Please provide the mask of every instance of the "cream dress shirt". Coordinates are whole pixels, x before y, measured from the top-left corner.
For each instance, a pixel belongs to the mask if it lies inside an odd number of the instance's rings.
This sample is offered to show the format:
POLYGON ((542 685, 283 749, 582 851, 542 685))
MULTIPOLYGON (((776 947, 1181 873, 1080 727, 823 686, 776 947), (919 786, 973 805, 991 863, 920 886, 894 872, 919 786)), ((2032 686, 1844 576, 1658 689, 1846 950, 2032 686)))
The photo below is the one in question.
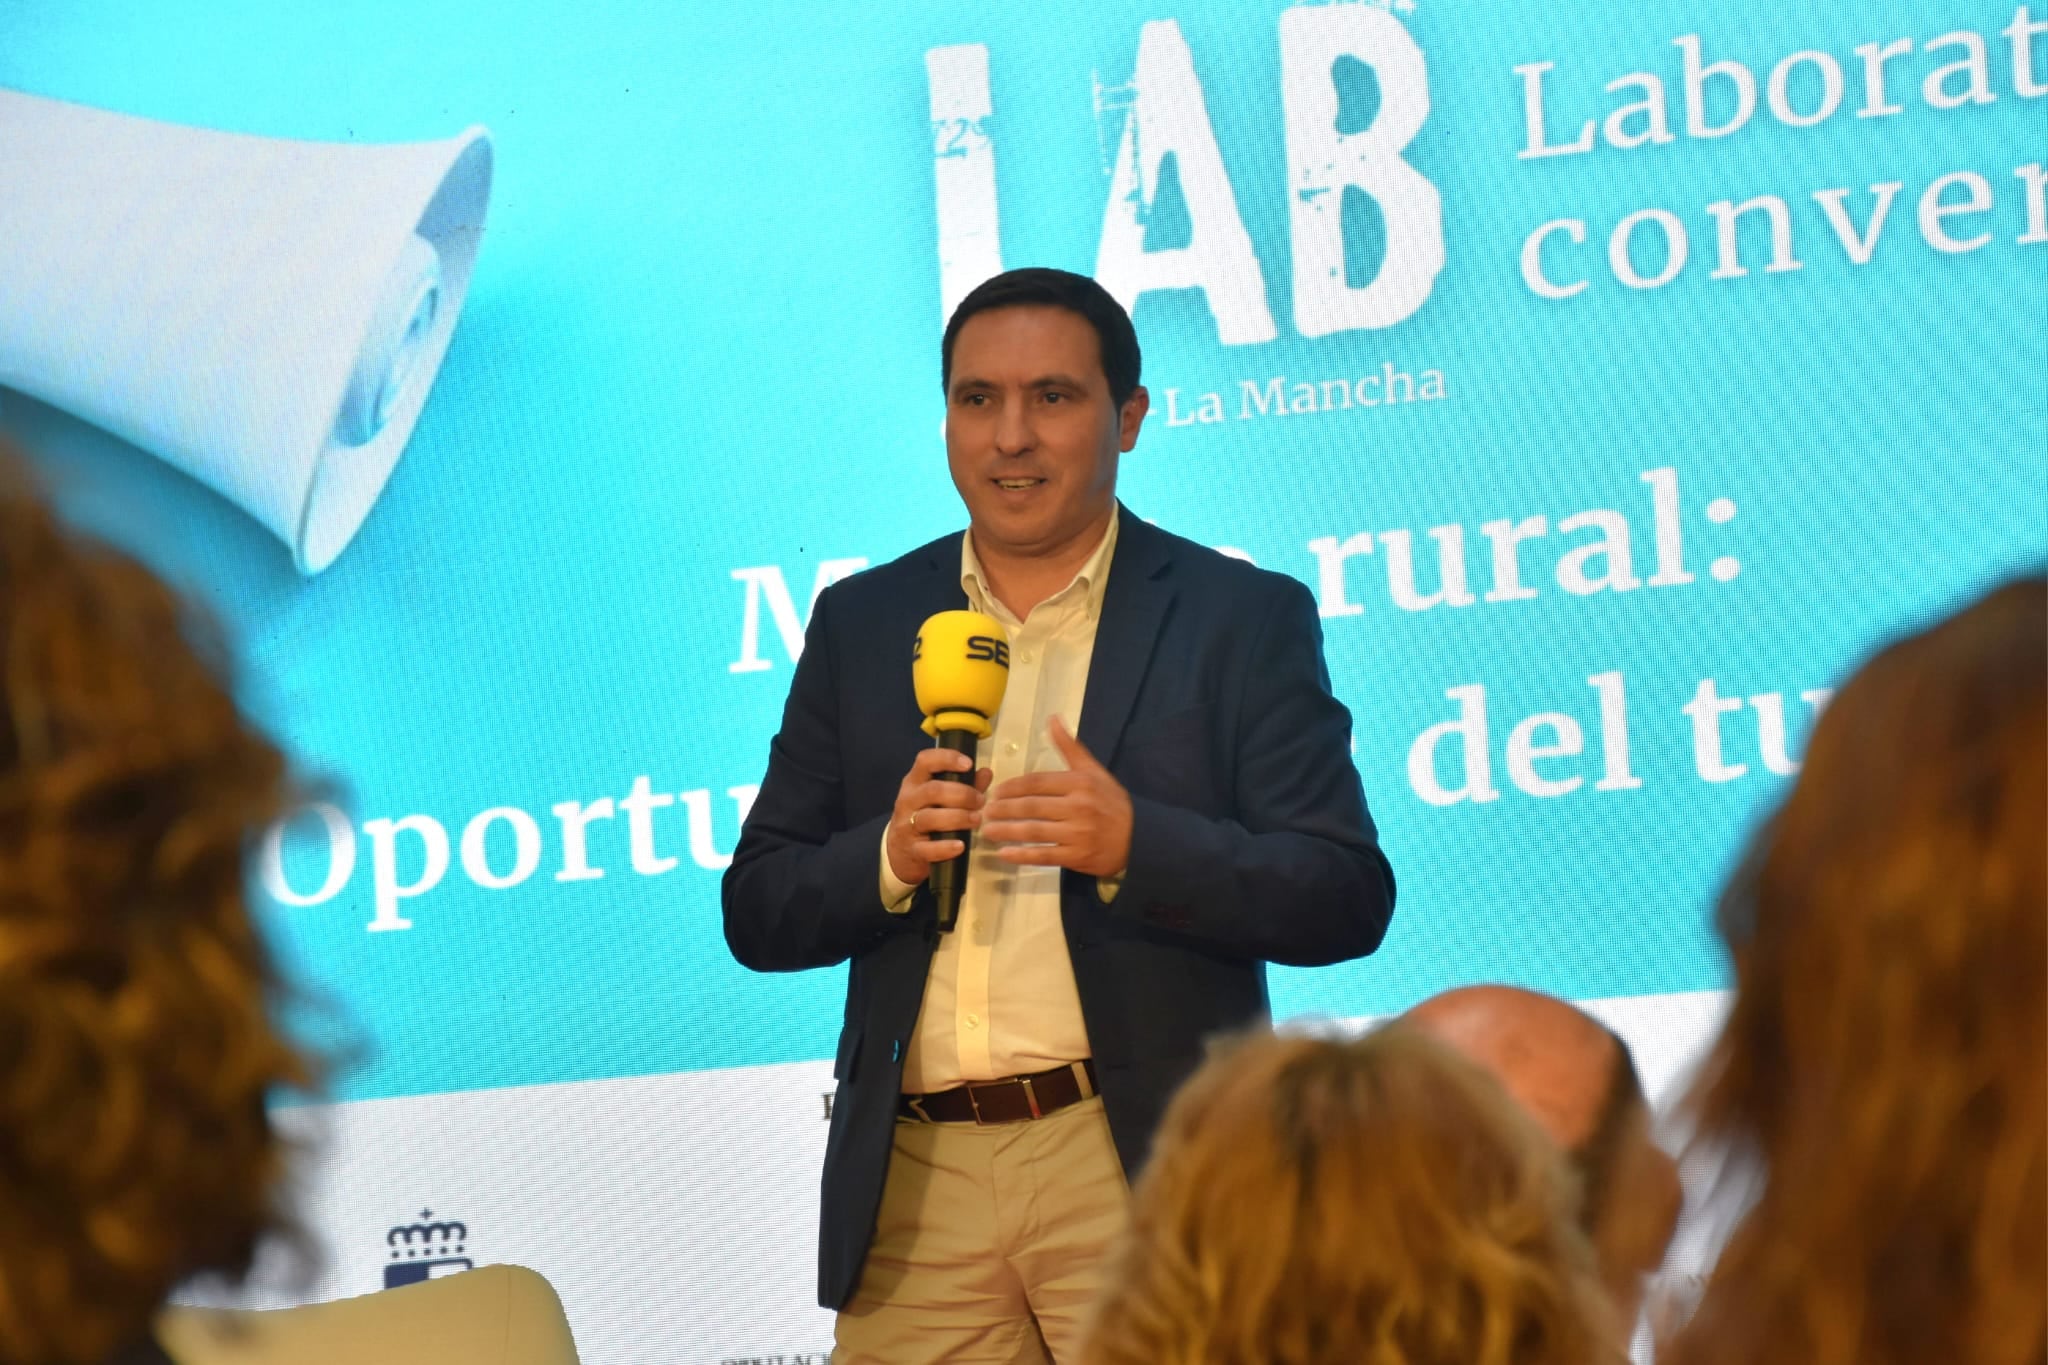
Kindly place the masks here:
MULTIPOLYGON (((903 1071, 902 1090, 914 1094, 1046 1070, 1091 1055, 1061 917, 1061 868, 1005 864, 988 841, 976 838, 970 849, 965 892, 954 932, 940 936, 903 1071)), ((1066 763, 1048 735, 1048 723, 1055 714, 1076 734, 1121 513, 1115 509, 1103 539, 1067 586, 1034 607, 1022 622, 987 589, 970 532, 963 538, 961 583, 971 607, 1000 621, 1010 638, 1012 670, 992 734, 977 745, 977 766, 992 769, 994 785, 1030 771, 1065 771, 1066 763)), ((880 872, 880 898, 892 913, 907 913, 914 888, 898 879, 888 863, 885 833, 880 872)), ((1115 895, 1116 880, 1104 878, 1097 888, 1105 902, 1115 895)))

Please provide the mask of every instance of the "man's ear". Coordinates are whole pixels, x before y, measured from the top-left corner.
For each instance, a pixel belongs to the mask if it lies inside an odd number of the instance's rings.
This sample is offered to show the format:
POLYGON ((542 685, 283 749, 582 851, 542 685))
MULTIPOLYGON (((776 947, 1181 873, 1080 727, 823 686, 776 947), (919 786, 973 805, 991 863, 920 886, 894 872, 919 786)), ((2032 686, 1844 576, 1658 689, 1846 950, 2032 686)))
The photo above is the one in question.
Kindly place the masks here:
POLYGON ((1143 421, 1149 410, 1149 392, 1142 386, 1138 386, 1120 409, 1120 451, 1129 452, 1136 443, 1143 421))

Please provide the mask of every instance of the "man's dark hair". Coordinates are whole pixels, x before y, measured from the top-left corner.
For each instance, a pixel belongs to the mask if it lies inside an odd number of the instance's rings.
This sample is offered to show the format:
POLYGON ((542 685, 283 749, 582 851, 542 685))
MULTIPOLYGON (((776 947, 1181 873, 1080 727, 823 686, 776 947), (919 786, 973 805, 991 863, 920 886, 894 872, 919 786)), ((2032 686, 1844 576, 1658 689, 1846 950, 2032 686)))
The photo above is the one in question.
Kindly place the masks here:
POLYGON ((975 315, 997 309, 1022 306, 1051 306, 1075 313, 1088 322, 1098 337, 1101 363, 1113 402, 1119 410, 1140 385, 1141 353, 1135 330, 1127 311, 1094 279, 1070 272, 1041 266, 1009 270, 978 285, 955 308, 942 339, 942 390, 949 390, 954 346, 962 326, 975 315))
POLYGON ((1593 1128, 1585 1139, 1566 1154, 1582 1180, 1581 1224, 1589 1232, 1597 1226, 1611 1197, 1616 1165, 1629 1119, 1640 1109, 1647 1108, 1647 1099, 1629 1046, 1618 1033, 1608 1030, 1615 1047, 1607 1085, 1593 1128))

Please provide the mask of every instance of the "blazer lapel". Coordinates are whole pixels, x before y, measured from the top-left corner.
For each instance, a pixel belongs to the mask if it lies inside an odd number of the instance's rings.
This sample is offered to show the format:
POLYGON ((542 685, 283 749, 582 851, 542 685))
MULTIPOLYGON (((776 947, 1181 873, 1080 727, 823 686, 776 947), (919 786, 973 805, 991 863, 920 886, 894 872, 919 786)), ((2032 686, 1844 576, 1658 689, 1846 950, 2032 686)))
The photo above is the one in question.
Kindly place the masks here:
MULTIPOLYGON (((927 546, 923 566, 925 571, 904 596, 903 604, 915 617, 912 624, 912 637, 927 618, 942 611, 967 609, 968 604, 960 573, 963 532, 946 537, 927 546)), ((906 641, 904 659, 909 660, 909 645, 906 641)))
POLYGON ((939 612, 967 609, 969 604, 960 581, 960 552, 963 533, 946 537, 927 546, 922 574, 905 587, 894 603, 895 632, 901 639, 900 708, 910 721, 910 732, 915 735, 918 749, 930 744, 919 727, 923 718, 917 708, 912 681, 912 644, 925 621, 939 612))
POLYGON ((1113 763, 1175 593, 1171 580, 1170 540, 1120 505, 1118 541, 1111 563, 1085 691, 1078 739, 1105 766, 1113 763))

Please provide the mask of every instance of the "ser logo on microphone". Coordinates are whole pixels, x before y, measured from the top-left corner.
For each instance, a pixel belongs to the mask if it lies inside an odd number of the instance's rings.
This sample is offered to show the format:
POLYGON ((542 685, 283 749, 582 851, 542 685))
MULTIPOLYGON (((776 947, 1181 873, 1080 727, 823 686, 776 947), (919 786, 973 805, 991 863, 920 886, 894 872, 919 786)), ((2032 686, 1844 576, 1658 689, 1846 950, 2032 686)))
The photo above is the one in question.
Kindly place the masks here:
MULTIPOLYGON (((973 661, 993 662, 1006 669, 1010 668, 1010 651, 1007 641, 982 635, 969 636, 966 642, 966 659, 973 661)), ((921 633, 914 639, 912 654, 913 663, 923 658, 923 637, 921 633)))

